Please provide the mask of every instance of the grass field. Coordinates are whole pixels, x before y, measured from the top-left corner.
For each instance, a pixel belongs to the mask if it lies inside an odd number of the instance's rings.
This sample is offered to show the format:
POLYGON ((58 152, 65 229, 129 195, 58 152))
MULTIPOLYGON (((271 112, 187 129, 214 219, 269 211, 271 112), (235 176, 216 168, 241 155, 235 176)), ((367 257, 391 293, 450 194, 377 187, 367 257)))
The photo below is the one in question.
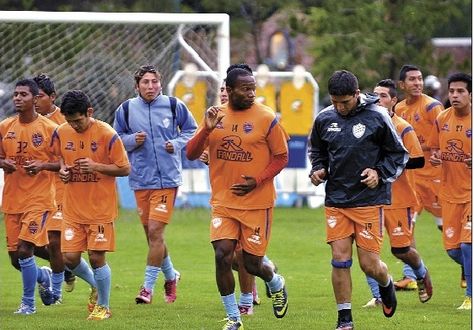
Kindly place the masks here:
MULTIPOLYGON (((175 266, 182 273, 182 280, 178 287, 178 300, 172 305, 165 304, 162 296, 163 276, 158 278, 153 305, 136 305, 134 299, 142 282, 147 250, 142 229, 135 212, 122 210, 117 225, 117 251, 107 255, 112 271, 112 282, 111 305, 113 318, 102 322, 86 321, 88 289, 83 281, 79 280, 73 293, 64 293, 63 305, 43 306, 37 294, 37 314, 29 316, 12 315, 20 302, 22 289, 20 274, 10 266, 6 249, 0 254, 0 329, 189 329, 220 329, 224 323, 218 323, 225 315, 215 283, 213 253, 208 237, 209 211, 204 209, 176 210, 172 223, 167 230, 167 244, 175 266)), ((330 278, 330 248, 324 243, 325 236, 324 221, 322 209, 304 209, 277 209, 268 254, 278 265, 281 272, 286 278, 290 304, 287 315, 282 319, 276 319, 273 315, 270 300, 265 297, 263 282, 258 282, 262 304, 255 307, 255 314, 244 318, 245 329, 334 329, 337 315, 330 278)), ((459 287, 460 268, 451 261, 443 250, 440 235, 431 218, 424 214, 417 222, 417 240, 418 248, 430 270, 434 287, 434 296, 427 304, 420 304, 416 292, 402 292, 398 294, 398 310, 390 320, 385 318, 380 309, 367 310, 360 307, 370 299, 369 288, 355 258, 352 269, 353 285, 353 316, 357 329, 369 330, 374 329, 471 329, 471 312, 455 310, 462 303, 464 291, 459 287)), ((395 279, 401 276, 401 264, 391 256, 386 243, 383 252, 383 257, 395 279)), ((4 225, 0 225, 0 236, 5 236, 4 225)), ((44 261, 40 259, 39 264, 44 265, 44 261)))

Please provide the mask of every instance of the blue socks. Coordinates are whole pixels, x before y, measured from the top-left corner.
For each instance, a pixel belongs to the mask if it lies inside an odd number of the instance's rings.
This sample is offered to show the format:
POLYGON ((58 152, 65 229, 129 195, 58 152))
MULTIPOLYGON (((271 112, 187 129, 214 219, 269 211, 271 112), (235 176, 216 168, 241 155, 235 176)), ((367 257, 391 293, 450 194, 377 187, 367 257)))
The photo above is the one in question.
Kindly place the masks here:
POLYGON ((276 292, 282 289, 283 285, 283 282, 280 276, 274 273, 272 278, 271 281, 267 282, 266 282, 269 288, 272 293, 276 292))
POLYGON ((94 269, 93 268, 94 277, 96 281, 97 285, 98 295, 97 305, 109 308, 110 297, 111 279, 111 270, 108 264, 105 264, 104 266, 94 269))
POLYGON ((413 269, 415 276, 416 274, 416 279, 422 279, 424 278, 426 274, 426 269, 423 261, 420 257, 420 265, 417 269, 413 269))
POLYGON ((85 281, 92 287, 97 288, 97 284, 95 278, 94 279, 94 274, 91 268, 87 262, 86 263, 85 259, 81 258, 80 264, 75 268, 71 270, 73 273, 85 281))
POLYGON ((252 307, 253 305, 253 296, 252 292, 248 293, 241 293, 240 296, 239 302, 239 306, 252 307))
POLYGON ((367 282, 369 286, 373 297, 376 298, 380 299, 381 297, 379 290, 379 285, 377 281, 373 278, 369 276, 366 275, 367 282))
POLYGON ((466 292, 466 296, 472 297, 472 268, 471 270, 472 264, 472 244, 470 243, 461 243, 462 258, 463 258, 464 273, 467 285, 466 292))
POLYGON ((173 264, 169 255, 167 257, 163 259, 161 266, 161 271, 162 271, 165 278, 165 280, 174 280, 176 276, 175 270, 173 264))
POLYGON ((403 273, 404 277, 407 277, 413 280, 416 280, 417 276, 415 275, 414 271, 408 264, 404 263, 403 268, 403 273))
POLYGON ((34 307, 35 305, 35 288, 38 275, 38 268, 37 268, 34 256, 23 259, 19 259, 19 262, 21 271, 23 286, 23 290, 22 303, 34 307))
POLYGON ((55 298, 60 298, 62 294, 62 283, 64 280, 64 270, 63 272, 57 273, 52 272, 52 286, 53 294, 55 298))
POLYGON ((144 287, 149 290, 153 291, 158 276, 161 269, 159 267, 147 265, 145 271, 144 287))
POLYGON ((226 296, 221 296, 222 301, 224 305, 225 310, 229 319, 236 321, 240 321, 241 319, 240 314, 234 293, 233 293, 226 296))

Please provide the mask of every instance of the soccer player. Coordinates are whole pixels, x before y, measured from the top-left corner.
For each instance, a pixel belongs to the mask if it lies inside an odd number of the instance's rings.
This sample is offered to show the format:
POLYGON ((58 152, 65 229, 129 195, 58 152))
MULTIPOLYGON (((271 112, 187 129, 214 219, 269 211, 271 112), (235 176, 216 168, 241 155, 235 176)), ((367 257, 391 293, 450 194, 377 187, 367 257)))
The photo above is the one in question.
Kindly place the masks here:
POLYGON ((37 268, 34 253, 35 247, 44 247, 48 242, 46 228, 48 222, 56 209, 54 198, 54 174, 50 171, 58 171, 59 164, 50 150, 50 144, 56 124, 41 116, 35 110, 35 106, 39 93, 37 84, 31 79, 25 79, 17 82, 14 91, 13 100, 17 114, 4 120, 0 123, 0 166, 4 172, 4 182, 2 209, 6 228, 8 251, 12 264, 20 269, 23 283, 23 294, 21 303, 15 314, 27 315, 36 313, 34 290, 38 281, 41 299, 45 305, 53 304, 53 294, 51 286, 51 269, 45 267, 37 268))
MULTIPOLYGON (((395 106, 395 112, 412 126, 416 133, 423 150, 425 159, 425 167, 413 170, 413 174, 415 182, 415 189, 419 203, 415 210, 416 214, 413 218, 414 224, 417 216, 424 209, 432 214, 439 229, 441 230, 443 224, 441 214, 441 207, 438 199, 438 195, 440 175, 440 169, 433 166, 429 163, 430 153, 430 148, 425 144, 432 130, 436 116, 445 109, 442 104, 437 100, 423 93, 423 89, 424 85, 423 76, 419 68, 413 65, 403 65, 399 74, 399 86, 406 98, 395 106)), ((404 263, 403 272, 403 278, 394 283, 397 290, 417 290, 416 276, 412 268, 408 265, 404 263)), ((415 241, 412 241, 413 247, 415 246, 415 241)), ((412 230, 415 231, 415 223, 412 230)))
POLYGON ((273 178, 287 165, 288 149, 285 132, 278 122, 274 113, 264 110, 263 106, 255 102, 256 81, 252 74, 244 69, 237 68, 230 71, 226 78, 227 104, 211 107, 206 111, 205 118, 197 132, 187 145, 187 157, 192 160, 199 158, 205 149, 209 147, 212 218, 210 225, 211 241, 215 252, 216 274, 217 285, 228 317, 223 329, 230 330, 238 329, 243 327, 235 295, 235 282, 232 270, 235 249, 238 241, 242 247, 244 264, 247 272, 263 279, 271 290, 274 315, 278 318, 284 317, 288 307, 287 293, 283 276, 274 273, 271 267, 262 261, 270 238, 275 193, 273 178))
POLYGON ((325 189, 326 193, 325 203, 327 240, 332 249, 332 282, 337 305, 338 314, 337 329, 349 330, 353 328, 351 309, 351 291, 352 242, 356 242, 357 250, 360 266, 363 272, 378 282, 384 315, 389 318, 395 313, 397 302, 392 278, 389 276, 386 264, 380 260, 380 249, 382 241, 383 206, 391 203, 391 184, 401 173, 408 159, 408 154, 396 133, 386 110, 376 105, 378 98, 360 94, 357 77, 349 71, 341 70, 333 73, 328 82, 328 89, 333 105, 322 110, 316 117, 310 137, 309 155, 312 167, 310 174, 311 182, 316 186, 326 181, 325 189))
POLYGON ((448 96, 452 106, 438 115, 428 145, 432 148, 430 161, 433 165, 441 167, 441 180, 440 199, 442 204, 443 218, 443 243, 448 254, 454 261, 463 266, 467 285, 464 303, 457 309, 464 310, 471 310, 472 284, 472 199, 472 188, 471 183, 472 171, 472 79, 470 75, 463 73, 455 73, 448 78, 448 96))
POLYGON ((144 228, 149 248, 145 272, 144 281, 135 300, 137 304, 151 304, 154 291, 154 286, 161 270, 164 275, 164 298, 166 303, 173 303, 176 299, 176 287, 181 275, 174 267, 166 245, 164 236, 166 226, 170 223, 178 187, 182 184, 181 151, 196 130, 197 125, 191 113, 182 101, 162 94, 161 75, 154 66, 146 65, 140 67, 135 73, 134 77, 137 96, 122 103, 118 108, 115 115, 114 127, 122 139, 131 161, 132 168, 129 178, 130 188, 134 191, 139 215, 144 228))
MULTIPOLYGON (((47 225, 48 241, 48 249, 52 271, 52 284, 55 303, 60 303, 62 294, 62 280, 66 282, 65 290, 70 292, 74 289, 75 277, 70 271, 65 270, 60 244, 61 236, 62 212, 62 201, 64 185, 57 174, 55 176, 55 190, 56 188, 55 198, 57 207, 56 211, 47 225)), ((46 74, 40 74, 32 79, 37 83, 39 90, 38 99, 35 105, 36 112, 44 116, 59 125, 65 122, 64 116, 60 112, 60 110, 54 103, 56 99, 56 92, 53 81, 46 74)))
MULTIPOLYGON (((94 306, 88 305, 90 313, 88 320, 102 320, 111 317, 111 313, 109 304, 111 283, 111 270, 106 261, 106 252, 115 250, 115 235, 114 222, 118 214, 118 204, 115 177, 129 175, 130 167, 125 149, 117 133, 106 123, 92 118, 93 109, 88 97, 83 91, 73 90, 65 93, 62 99, 61 112, 65 117, 67 123, 60 125, 56 130, 53 137, 53 147, 56 155, 60 157, 61 168, 58 175, 65 184, 63 203, 63 217, 61 246, 66 266, 76 275, 87 281, 93 287, 97 288, 97 299, 94 306), (92 271, 80 256, 83 251, 87 251, 92 271)), ((89 298, 89 304, 94 303, 89 298)))
MULTIPOLYGON (((432 295, 432 283, 428 272, 418 252, 411 244, 413 238, 412 231, 412 221, 414 209, 417 204, 417 200, 413 185, 405 169, 400 176, 396 179, 392 185, 392 200, 391 205, 384 206, 384 225, 389 236, 392 254, 410 266, 415 272, 417 278, 419 298, 422 303, 428 302, 432 295)), ((374 93, 379 97, 379 104, 387 109, 390 117, 395 128, 410 156, 405 168, 408 169, 420 168, 424 166, 425 161, 422 149, 417 137, 411 125, 394 113, 393 108, 397 101, 397 93, 395 81, 387 79, 379 82, 374 89, 374 93)), ((372 277, 366 277, 374 298, 369 301, 364 307, 374 307, 382 304, 377 282, 372 277)))

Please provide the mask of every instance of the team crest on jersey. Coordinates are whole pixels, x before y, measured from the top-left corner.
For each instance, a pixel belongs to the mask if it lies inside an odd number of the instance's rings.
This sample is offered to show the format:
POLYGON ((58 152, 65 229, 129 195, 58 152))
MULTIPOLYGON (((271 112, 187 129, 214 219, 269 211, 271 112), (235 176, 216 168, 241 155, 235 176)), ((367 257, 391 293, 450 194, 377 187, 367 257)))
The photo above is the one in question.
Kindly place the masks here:
POLYGON ((66 143, 65 150, 68 150, 75 151, 74 142, 71 141, 67 141, 66 143))
POLYGON ((466 136, 469 138, 473 137, 472 136, 472 130, 471 129, 467 129, 466 132, 466 136))
POLYGON ((34 147, 38 147, 41 146, 44 141, 44 138, 41 133, 34 133, 32 136, 32 142, 34 147))
POLYGON ((415 113, 414 115, 414 119, 417 123, 420 119, 420 115, 417 113, 415 113))
POLYGON ((253 130, 253 124, 251 123, 245 122, 243 125, 243 131, 248 134, 249 133, 253 130))
POLYGON ((352 127, 352 131, 353 135, 357 138, 361 138, 364 134, 365 132, 366 126, 360 123, 358 123, 352 127))
POLYGON ((7 132, 7 133, 5 137, 5 140, 10 139, 16 139, 16 135, 14 131, 11 131, 7 132))
POLYGON ((169 118, 164 118, 162 122, 164 127, 167 128, 169 127, 170 123, 170 122, 169 118))
POLYGON ((224 127, 223 128, 223 124, 224 123, 220 122, 216 125, 216 129, 223 129, 224 127))
POLYGON ((29 225, 28 226, 28 231, 32 234, 36 234, 38 232, 39 226, 35 221, 30 221, 29 225))
POLYGON ((441 130, 442 131, 449 131, 449 126, 446 122, 442 127, 441 130))
POLYGON ((96 152, 98 148, 97 142, 93 141, 91 143, 91 150, 92 152, 96 152))

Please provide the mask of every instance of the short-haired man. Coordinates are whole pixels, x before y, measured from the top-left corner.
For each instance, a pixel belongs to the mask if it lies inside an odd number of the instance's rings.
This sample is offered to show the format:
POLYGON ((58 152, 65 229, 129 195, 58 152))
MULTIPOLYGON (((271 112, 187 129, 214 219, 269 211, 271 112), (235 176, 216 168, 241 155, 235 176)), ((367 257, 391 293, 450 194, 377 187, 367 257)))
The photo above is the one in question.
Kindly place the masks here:
POLYGON ((351 307, 351 281, 350 268, 352 264, 352 242, 356 242, 360 267, 365 274, 375 279, 379 285, 384 316, 390 317, 395 313, 397 302, 392 279, 389 275, 386 264, 380 260, 380 251, 382 240, 383 206, 391 203, 391 184, 401 173, 408 159, 408 154, 396 133, 386 110, 376 105, 378 98, 360 94, 357 77, 349 71, 341 70, 333 73, 328 83, 328 91, 333 105, 322 110, 316 117, 310 137, 309 151, 312 168, 310 174, 311 182, 316 186, 326 181, 325 196, 327 242, 331 245, 332 255, 332 280, 338 313, 337 329, 353 330, 351 307))

